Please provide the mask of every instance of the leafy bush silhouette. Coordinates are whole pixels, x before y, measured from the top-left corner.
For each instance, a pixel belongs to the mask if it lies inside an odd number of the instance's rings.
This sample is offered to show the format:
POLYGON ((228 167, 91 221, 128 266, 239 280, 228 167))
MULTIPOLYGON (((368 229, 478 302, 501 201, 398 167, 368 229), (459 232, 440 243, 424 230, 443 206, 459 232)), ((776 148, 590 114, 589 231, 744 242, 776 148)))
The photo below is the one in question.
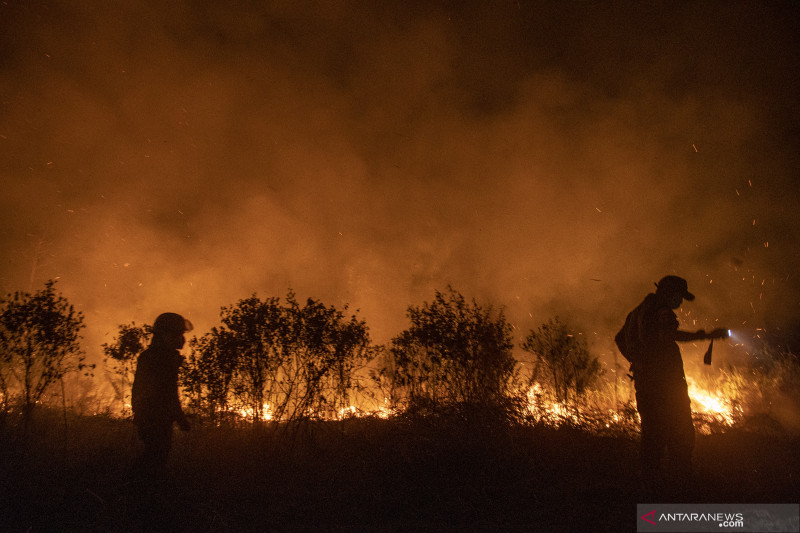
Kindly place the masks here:
POLYGON ((254 421, 270 418, 275 420, 294 421, 317 417, 334 417, 353 403, 353 396, 360 386, 353 376, 356 370, 374 356, 379 348, 372 346, 365 322, 311 298, 301 305, 290 290, 283 303, 275 297, 262 300, 254 295, 221 310, 221 326, 213 328, 210 333, 191 342, 192 351, 183 374, 183 385, 193 399, 194 405, 213 415, 228 413, 232 409, 244 409, 254 421))
POLYGON ((80 330, 84 327, 82 314, 76 311, 66 298, 55 291, 55 280, 48 280, 43 289, 35 293, 17 292, 0 300, 0 392, 2 392, 4 408, 8 407, 9 398, 15 394, 21 399, 24 419, 27 425, 34 405, 40 402, 47 389, 70 372, 88 371, 95 366, 84 364, 84 355, 80 345, 80 330))
POLYGON ((377 379, 387 383, 392 399, 399 407, 412 410, 422 409, 437 412, 465 407, 469 410, 489 408, 503 404, 509 397, 509 385, 516 363, 512 353, 511 327, 501 310, 496 313, 492 307, 483 308, 474 301, 468 303, 462 294, 449 287, 446 292, 436 291, 433 301, 418 307, 410 306, 407 313, 411 323, 410 327, 392 340, 388 351, 386 364, 377 379))
POLYGON ((237 353, 232 349, 222 349, 220 345, 225 345, 227 332, 221 331, 215 327, 207 334, 199 338, 193 337, 189 342, 190 352, 185 361, 180 377, 183 388, 189 397, 189 406, 197 414, 216 422, 226 418, 230 413, 230 404, 231 384, 237 363, 237 353))
POLYGON ((591 355, 585 339, 571 333, 570 328, 556 316, 530 332, 521 345, 522 349, 534 356, 535 362, 530 379, 530 384, 541 383, 550 389, 556 402, 577 408, 581 398, 602 374, 602 367, 597 357, 591 355))

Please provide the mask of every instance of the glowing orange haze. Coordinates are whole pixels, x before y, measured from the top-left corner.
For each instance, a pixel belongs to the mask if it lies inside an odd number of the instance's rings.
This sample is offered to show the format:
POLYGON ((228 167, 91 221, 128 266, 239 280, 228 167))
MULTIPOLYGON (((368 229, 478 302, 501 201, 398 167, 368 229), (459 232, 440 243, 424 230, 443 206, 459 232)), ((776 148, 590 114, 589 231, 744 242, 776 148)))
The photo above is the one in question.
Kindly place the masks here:
POLYGON ((600 7, 406 3, 323 4, 312 10, 286 5, 223 6, 139 1, 99 6, 66 2, 0 5, 0 46, 3 51, 0 132, 2 292, 36 288, 49 278, 86 314, 85 347, 94 361, 121 323, 148 322, 165 309, 188 315, 200 335, 216 323, 219 309, 251 294, 282 296, 290 288, 339 307, 347 303, 367 320, 376 342, 386 342, 406 327, 405 310, 449 285, 484 304, 504 306, 519 338, 557 313, 581 329, 607 364, 613 364, 611 335, 658 278, 670 272, 686 276, 698 298, 682 316, 687 327, 739 326, 796 332, 798 312, 798 190, 795 185, 797 97, 798 48, 792 21, 770 6, 704 4, 657 13, 600 7))

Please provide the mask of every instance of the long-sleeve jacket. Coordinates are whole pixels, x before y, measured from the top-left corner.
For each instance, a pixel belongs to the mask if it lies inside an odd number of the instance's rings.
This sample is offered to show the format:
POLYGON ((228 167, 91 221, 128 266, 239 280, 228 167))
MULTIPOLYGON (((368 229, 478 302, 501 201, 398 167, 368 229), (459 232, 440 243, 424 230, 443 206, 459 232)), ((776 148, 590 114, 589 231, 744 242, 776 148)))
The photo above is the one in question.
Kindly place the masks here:
POLYGON ((138 359, 132 390, 132 407, 135 424, 170 424, 175 421, 179 422, 185 420, 178 394, 178 372, 183 360, 178 350, 159 346, 152 345, 141 353, 138 359))
POLYGON ((649 294, 645 299, 630 315, 630 327, 626 332, 629 338, 625 340, 633 347, 634 356, 631 367, 637 391, 649 389, 659 390, 679 388, 677 390, 685 389, 685 377, 680 350, 675 339, 679 328, 679 323, 673 310, 654 294, 649 294))

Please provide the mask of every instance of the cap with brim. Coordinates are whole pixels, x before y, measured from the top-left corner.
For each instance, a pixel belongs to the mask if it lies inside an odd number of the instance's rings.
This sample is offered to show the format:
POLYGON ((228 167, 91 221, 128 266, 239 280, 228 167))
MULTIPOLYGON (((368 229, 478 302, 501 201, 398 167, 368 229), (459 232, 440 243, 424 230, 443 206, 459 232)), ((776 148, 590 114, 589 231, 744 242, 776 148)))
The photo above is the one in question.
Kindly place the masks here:
POLYGON ((693 301, 696 297, 688 291, 688 284, 686 280, 678 276, 669 275, 664 277, 656 284, 658 291, 674 294, 680 294, 682 298, 688 301, 693 301))

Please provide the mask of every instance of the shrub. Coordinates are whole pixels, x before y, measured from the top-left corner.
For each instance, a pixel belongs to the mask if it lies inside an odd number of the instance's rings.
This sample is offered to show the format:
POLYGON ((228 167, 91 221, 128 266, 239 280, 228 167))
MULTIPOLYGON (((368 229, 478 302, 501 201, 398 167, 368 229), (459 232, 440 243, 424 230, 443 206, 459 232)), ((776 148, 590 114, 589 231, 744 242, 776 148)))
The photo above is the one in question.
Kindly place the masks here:
POLYGON ((544 384, 552 391, 555 401, 561 404, 572 404, 576 407, 584 395, 597 381, 602 373, 602 367, 597 357, 591 355, 586 342, 583 338, 571 333, 570 328, 556 317, 543 324, 535 331, 531 330, 522 345, 523 350, 533 355, 535 361, 530 378, 531 386, 536 382, 544 384))
POLYGON ((388 354, 388 360, 380 379, 387 379, 394 401, 408 408, 423 408, 433 412, 451 409, 457 406, 467 406, 471 409, 483 409, 504 403, 509 397, 509 385, 516 363, 512 355, 511 327, 502 311, 481 307, 474 300, 468 303, 462 294, 449 287, 445 293, 436 291, 433 302, 407 308, 411 326, 392 340, 388 354))
POLYGON ((0 300, 0 391, 3 397, 4 408, 8 406, 9 398, 16 394, 21 398, 26 422, 30 416, 33 406, 40 402, 48 388, 61 379, 69 372, 89 370, 95 366, 84 364, 84 355, 79 342, 79 332, 84 327, 82 314, 76 311, 66 298, 55 292, 55 281, 49 280, 43 289, 35 293, 17 292, 0 300))

